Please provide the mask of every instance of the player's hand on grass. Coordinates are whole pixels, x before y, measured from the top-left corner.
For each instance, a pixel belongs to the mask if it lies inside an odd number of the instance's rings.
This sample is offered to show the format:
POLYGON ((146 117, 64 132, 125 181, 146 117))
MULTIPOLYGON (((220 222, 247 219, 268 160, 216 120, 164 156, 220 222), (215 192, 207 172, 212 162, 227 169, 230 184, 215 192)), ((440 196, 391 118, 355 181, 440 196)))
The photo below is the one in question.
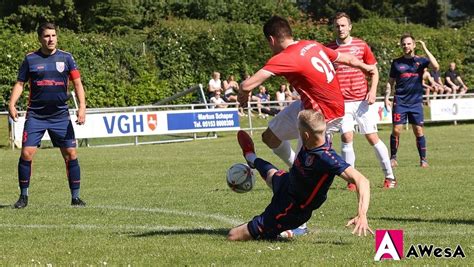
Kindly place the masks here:
POLYGON ((367 236, 367 232, 372 233, 370 234, 374 235, 374 233, 370 227, 369 228, 367 217, 365 216, 359 216, 359 215, 348 221, 348 222, 345 227, 349 227, 353 225, 355 226, 352 232, 352 234, 356 234, 359 236, 363 235, 362 234, 363 232, 364 236, 367 236))
POLYGON ((79 125, 83 125, 85 122, 86 111, 85 108, 79 108, 76 113, 77 117, 76 123, 79 125))
POLYGON ((10 116, 12 120, 16 122, 18 119, 18 113, 16 107, 14 106, 9 105, 9 110, 8 108, 9 116, 10 116))

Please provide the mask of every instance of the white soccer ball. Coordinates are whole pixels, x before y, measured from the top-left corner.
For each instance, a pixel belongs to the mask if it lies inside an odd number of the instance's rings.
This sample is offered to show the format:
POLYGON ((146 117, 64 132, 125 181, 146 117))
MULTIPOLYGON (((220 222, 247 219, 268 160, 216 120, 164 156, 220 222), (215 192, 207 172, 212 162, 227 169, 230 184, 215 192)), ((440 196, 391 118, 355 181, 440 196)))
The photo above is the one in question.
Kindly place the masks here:
POLYGON ((226 178, 228 186, 234 191, 238 193, 242 193, 249 192, 253 187, 255 183, 255 175, 252 169, 248 165, 239 163, 233 165, 228 169, 226 178))

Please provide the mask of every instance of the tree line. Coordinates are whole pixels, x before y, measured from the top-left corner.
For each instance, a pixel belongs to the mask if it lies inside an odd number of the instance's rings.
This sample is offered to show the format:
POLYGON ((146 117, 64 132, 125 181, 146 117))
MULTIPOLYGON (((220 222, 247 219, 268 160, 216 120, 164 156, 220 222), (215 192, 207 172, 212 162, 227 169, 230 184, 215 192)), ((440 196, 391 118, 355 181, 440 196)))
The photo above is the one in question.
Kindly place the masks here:
POLYGON ((34 31, 38 24, 45 21, 54 22, 62 27, 75 31, 86 32, 127 33, 133 30, 151 27, 160 19, 175 18, 205 20, 214 22, 221 21, 233 23, 261 24, 273 14, 277 14, 297 20, 310 20, 326 22, 338 11, 345 11, 356 21, 373 17, 390 18, 406 23, 422 24, 431 27, 455 26, 459 27, 471 19, 474 13, 474 6, 471 1, 455 0, 278 0, 274 1, 256 0, 105 0, 0 0, 0 19, 10 24, 17 25, 26 32, 34 31))

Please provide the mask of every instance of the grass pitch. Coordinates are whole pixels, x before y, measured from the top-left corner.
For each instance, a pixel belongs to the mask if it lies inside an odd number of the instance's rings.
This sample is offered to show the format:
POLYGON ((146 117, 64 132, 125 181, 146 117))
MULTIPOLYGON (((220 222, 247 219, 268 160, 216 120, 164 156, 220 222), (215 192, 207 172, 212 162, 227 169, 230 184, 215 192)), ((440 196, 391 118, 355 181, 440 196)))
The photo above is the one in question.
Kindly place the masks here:
MULTIPOLYGON (((218 139, 169 144, 110 148, 78 148, 82 174, 82 198, 89 204, 84 208, 73 208, 69 206, 70 198, 64 166, 58 149, 40 149, 35 157, 30 190, 29 206, 22 210, 10 209, 18 196, 16 163, 20 152, 8 150, 5 140, 5 130, 1 128, 0 154, 0 265, 91 265, 95 266, 116 265, 188 265, 279 266, 372 265, 375 253, 373 237, 355 237, 343 226, 357 211, 356 195, 348 191, 342 179, 336 178, 325 205, 314 212, 309 224, 310 234, 287 242, 226 242, 226 234, 231 227, 247 221, 264 210, 272 195, 261 180, 257 180, 256 188, 247 194, 237 194, 228 189, 225 180, 225 171, 234 163, 243 161, 234 133, 221 133, 218 139)), ((357 158, 356 167, 371 180, 372 197, 369 212, 369 222, 374 229, 403 229, 405 234, 405 254, 410 244, 433 244, 438 247, 455 247, 460 243, 467 257, 463 259, 412 258, 393 263, 407 265, 474 265, 474 253, 473 176, 472 172, 474 124, 430 126, 425 127, 430 168, 420 169, 412 130, 402 133, 399 152, 399 167, 394 170, 399 182, 399 188, 388 191, 382 189, 383 177, 374 153, 362 136, 356 136, 355 145, 357 158)), ((281 167, 285 166, 261 143, 258 131, 255 136, 258 155, 281 167)), ((390 129, 384 126, 379 134, 388 147, 390 129)), ((340 147, 336 139, 335 148, 340 147)))

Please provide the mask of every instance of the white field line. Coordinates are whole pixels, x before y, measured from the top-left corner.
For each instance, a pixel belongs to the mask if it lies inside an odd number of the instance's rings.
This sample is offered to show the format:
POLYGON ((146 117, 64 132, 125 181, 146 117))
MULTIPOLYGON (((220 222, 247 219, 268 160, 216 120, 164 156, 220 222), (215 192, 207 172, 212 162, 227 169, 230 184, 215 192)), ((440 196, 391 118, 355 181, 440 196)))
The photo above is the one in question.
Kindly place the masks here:
POLYGON ((110 210, 121 210, 135 212, 163 213, 168 214, 183 216, 189 217, 193 217, 207 219, 213 219, 233 226, 244 223, 242 221, 237 219, 231 218, 227 216, 219 214, 209 214, 200 212, 184 211, 174 210, 159 208, 139 208, 119 206, 91 206, 87 208, 101 209, 110 210))

